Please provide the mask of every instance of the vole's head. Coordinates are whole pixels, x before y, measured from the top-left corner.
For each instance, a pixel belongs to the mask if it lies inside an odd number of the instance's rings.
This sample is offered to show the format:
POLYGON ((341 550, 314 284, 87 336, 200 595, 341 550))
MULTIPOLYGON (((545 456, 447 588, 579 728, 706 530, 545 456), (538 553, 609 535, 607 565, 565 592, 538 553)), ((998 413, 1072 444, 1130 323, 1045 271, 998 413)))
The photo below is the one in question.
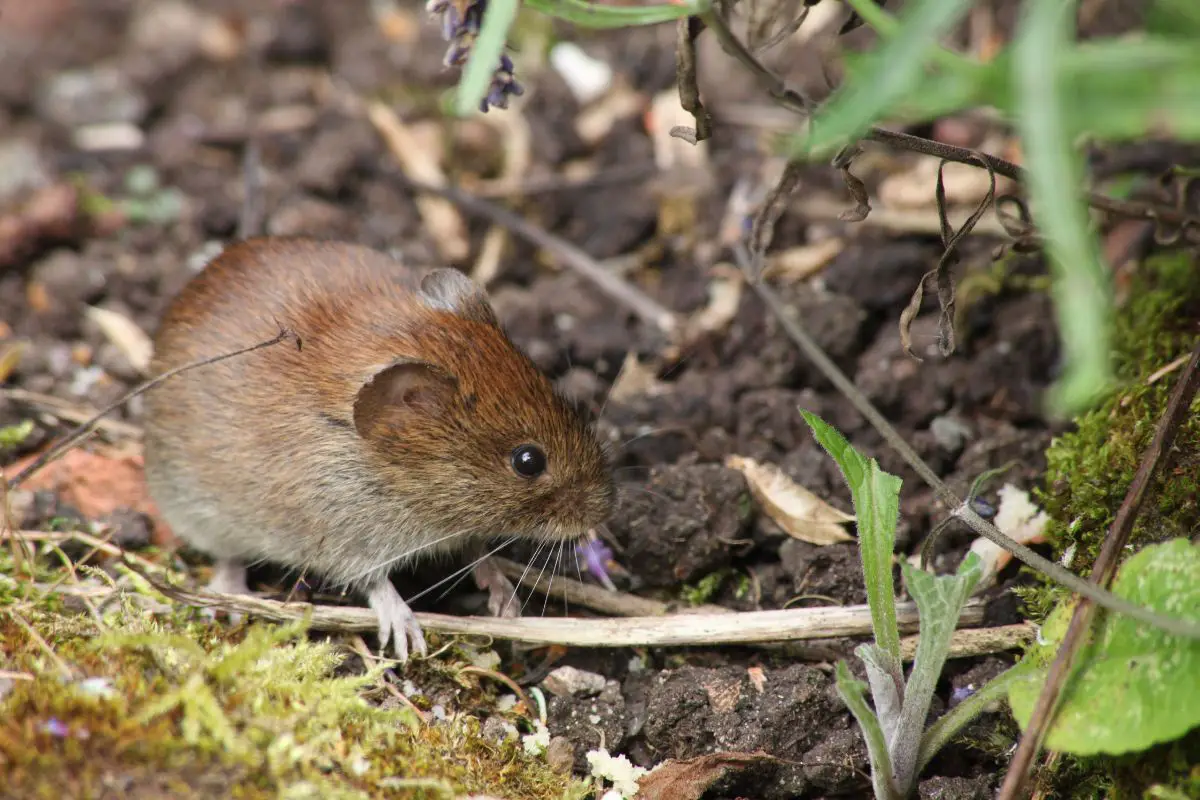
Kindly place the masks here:
POLYGON ((441 268, 425 277, 417 294, 418 308, 404 334, 406 354, 381 368, 358 391, 353 410, 355 428, 383 463, 385 489, 396 492, 432 533, 482 535, 515 535, 562 540, 576 537, 608 518, 616 500, 608 457, 583 415, 554 390, 548 378, 506 337, 483 291, 459 271, 441 268))

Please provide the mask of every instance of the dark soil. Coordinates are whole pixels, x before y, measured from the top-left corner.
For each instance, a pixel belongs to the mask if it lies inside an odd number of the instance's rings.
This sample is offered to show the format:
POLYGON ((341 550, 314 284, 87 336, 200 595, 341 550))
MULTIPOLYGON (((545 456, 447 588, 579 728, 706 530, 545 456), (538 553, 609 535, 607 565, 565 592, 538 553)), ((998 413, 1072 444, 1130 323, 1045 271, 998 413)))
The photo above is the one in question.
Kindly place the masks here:
MULTIPOLYGON (((218 245, 235 236, 243 194, 242 156, 257 125, 265 231, 341 238, 392 251, 413 264, 438 262, 438 248, 374 126, 338 94, 328 75, 360 94, 385 97, 407 122, 433 118, 433 99, 456 78, 439 67, 444 45, 428 20, 409 41, 388 43, 363 2, 128 2, 124 0, 0 0, 0 165, 0 208, 11 219, 47 186, 84 185, 94 197, 128 198, 131 169, 145 165, 182 200, 174 213, 24 227, 17 242, 0 241, 0 330, 30 344, 6 385, 100 407, 135 385, 138 372, 83 313, 87 304, 122 312, 149 333, 167 301, 218 245), (79 143, 120 123, 143 138, 131 148, 86 149, 79 143), (222 32, 241 43, 242 53, 222 62, 210 37, 222 32)), ((623 503, 610 525, 626 587, 670 600, 709 574, 729 571, 709 600, 741 610, 779 608, 797 595, 819 595, 841 604, 866 601, 854 545, 818 547, 790 539, 757 511, 740 474, 723 466, 730 454, 778 463, 798 483, 846 507, 849 501, 839 472, 812 439, 796 407, 817 412, 904 481, 899 547, 913 553, 944 514, 925 487, 789 342, 777 322, 748 290, 732 323, 673 359, 663 359, 659 337, 576 275, 547 269, 530 246, 511 244, 490 291, 514 339, 580 399, 603 412, 600 429, 618 448, 623 503), (608 388, 631 350, 658 368, 665 392, 605 403, 608 388), (738 592, 738 576, 754 575, 757 592, 738 592)), ((1054 378, 1058 355, 1052 307, 1044 294, 1006 289, 966 308, 958 352, 944 359, 935 352, 937 312, 931 301, 912 328, 920 364, 900 349, 897 320, 916 283, 941 255, 937 237, 786 215, 772 248, 778 252, 835 232, 849 243, 814 281, 780 287, 783 298, 831 356, 942 476, 961 492, 983 471, 1016 461, 1005 479, 1029 489, 1038 481, 1051 429, 1039 412, 1041 395, 1054 378)), ((644 765, 721 750, 764 751, 781 759, 778 766, 727 777, 707 797, 785 798, 867 794, 866 748, 833 687, 829 663, 799 663, 753 650, 698 649, 686 652, 569 652, 562 662, 601 674, 608 681, 599 693, 551 698, 549 728, 572 743, 576 764, 600 742, 644 765)), ((600 258, 648 252, 630 279, 680 313, 705 304, 711 266, 730 256, 716 240, 726 197, 762 160, 752 127, 721 123, 710 151, 716 174, 690 240, 659 237, 658 204, 649 178, 527 195, 517 210, 600 258)), ((653 160, 653 149, 638 110, 617 118, 608 136, 590 145, 574 129, 578 105, 559 76, 523 75, 540 99, 525 111, 532 139, 529 178, 561 175, 571 162, 589 160, 599 173, 653 160)), ((585 41, 645 98, 672 86, 674 29, 592 35, 585 41)), ((986 798, 1004 769, 996 751, 955 744, 928 769, 922 797, 986 798)), ((447 129, 450 173, 494 177, 502 144, 494 130, 474 119, 447 129)), ((1005 661, 998 657, 950 662, 941 690, 939 714, 957 689, 1005 661)), ((4 400, 0 424, 42 419, 19 456, 58 432, 27 404, 4 400)), ((934 549, 938 569, 953 568, 972 538, 952 527, 934 549)), ((965 246, 959 274, 989 266, 994 242, 977 236, 965 246)), ((1010 734, 999 715, 985 715, 972 729, 978 742, 1010 734)), ((808 186, 853 205, 828 172, 814 167, 808 186)), ((25 528, 70 513, 49 500, 26 511, 25 528)), ((471 220, 472 256, 455 265, 470 270, 487 226, 471 220)), ((134 515, 126 547, 150 540, 145 519, 134 515)), ((731 76, 728 102, 763 99, 731 76)), ((465 587, 445 603, 460 610, 480 606, 465 587)), ((137 424, 141 407, 135 401, 113 415, 137 424)), ((1002 597, 1017 573, 1009 566, 991 597, 1002 597)), ((999 615, 1013 619, 1010 598, 999 615)))

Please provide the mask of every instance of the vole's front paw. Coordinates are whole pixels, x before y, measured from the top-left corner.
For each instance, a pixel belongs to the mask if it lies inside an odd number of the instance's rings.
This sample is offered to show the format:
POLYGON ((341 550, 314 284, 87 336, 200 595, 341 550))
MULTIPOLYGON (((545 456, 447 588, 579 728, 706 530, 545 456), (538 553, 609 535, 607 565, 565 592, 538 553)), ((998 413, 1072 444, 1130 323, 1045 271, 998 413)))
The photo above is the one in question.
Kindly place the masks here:
POLYGON ((368 594, 368 603, 371 609, 375 611, 379 620, 379 638, 381 651, 385 651, 391 640, 396 658, 403 663, 408 660, 410 641, 413 652, 423 656, 427 654, 427 645, 420 625, 412 611, 399 594, 389 580, 385 578, 371 588, 368 594))
MULTIPOLYGON (((245 566, 236 560, 219 560, 214 564, 212 576, 206 588, 210 591, 218 593, 247 595, 251 594, 247 584, 245 566)), ((238 625, 244 617, 241 613, 228 611, 227 616, 231 624, 238 625)), ((215 608, 206 607, 201 610, 202 615, 210 620, 214 620, 219 612, 215 608)))
POLYGON ((473 571, 477 587, 488 590, 488 610, 493 616, 508 618, 520 617, 520 607, 517 601, 515 586, 501 570, 493 559, 485 558, 477 563, 473 571))

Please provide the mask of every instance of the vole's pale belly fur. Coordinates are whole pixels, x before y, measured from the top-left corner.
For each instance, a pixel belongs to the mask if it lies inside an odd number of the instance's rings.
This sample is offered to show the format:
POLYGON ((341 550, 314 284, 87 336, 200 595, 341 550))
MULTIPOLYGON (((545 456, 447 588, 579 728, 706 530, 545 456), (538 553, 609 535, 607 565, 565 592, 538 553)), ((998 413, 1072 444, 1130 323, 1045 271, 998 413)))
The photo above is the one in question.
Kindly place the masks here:
MULTIPOLYGON (((417 524, 414 512, 381 485, 371 502, 363 502, 361 476, 369 473, 367 457, 347 429, 340 448, 281 437, 275 445, 247 450, 245 440, 216 438, 209 445, 216 456, 239 449, 242 463, 252 466, 235 479, 213 488, 185 463, 159 463, 153 452, 171 445, 147 433, 147 480, 153 495, 160 499, 160 512, 176 534, 211 556, 249 562, 264 560, 311 569, 332 582, 349 587, 368 586, 409 557, 424 558, 456 551, 469 541, 451 531, 430 531, 417 524), (292 482, 285 477, 296 460, 320 459, 331 466, 316 481, 292 482), (306 496, 306 503, 288 503, 288 497, 306 496), (334 537, 312 532, 331 529, 338 532, 334 537), (276 512, 287 509, 284 515, 264 511, 269 506, 276 512), (344 470, 358 477, 347 480, 344 470), (264 484, 260 476, 274 476, 264 484), (268 494, 274 502, 263 503, 268 494)), ((210 387, 236 403, 237 387, 210 387)))

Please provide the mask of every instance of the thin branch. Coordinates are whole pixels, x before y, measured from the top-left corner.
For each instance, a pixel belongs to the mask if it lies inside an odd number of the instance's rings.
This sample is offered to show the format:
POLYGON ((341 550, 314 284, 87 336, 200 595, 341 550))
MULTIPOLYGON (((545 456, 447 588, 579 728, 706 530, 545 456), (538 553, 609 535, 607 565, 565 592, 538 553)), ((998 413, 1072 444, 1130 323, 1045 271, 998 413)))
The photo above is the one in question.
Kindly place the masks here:
MULTIPOLYGON (((414 615, 425 630, 448 635, 475 635, 530 644, 605 648, 628 647, 682 647, 761 644, 796 640, 814 640, 871 635, 870 608, 865 605, 712 614, 694 613, 616 618, 488 617, 467 617, 421 612, 414 615)), ((138 574, 162 594, 181 603, 239 613, 274 622, 287 622, 310 618, 310 629, 346 633, 372 633, 378 630, 377 614, 366 608, 289 603, 248 595, 233 595, 174 585, 140 570, 130 561, 124 565, 138 574)), ((1019 625, 993 629, 986 635, 977 630, 959 640, 959 652, 978 654, 985 644, 994 652, 1019 646, 1033 637, 1033 627, 1019 625)), ((897 603, 897 618, 901 631, 912 634, 920 629, 915 603, 897 603)), ((966 606, 958 625, 963 628, 979 625, 983 619, 985 604, 977 599, 966 606)))
MULTIPOLYGON (((1151 482, 1162 467, 1174 439, 1200 387, 1200 341, 1198 341, 1178 382, 1124 499, 1119 508, 1093 566, 1091 581, 1099 586, 1108 586, 1115 575, 1120 556, 1128 542, 1135 522, 1151 482)), ((1096 613, 1096 607, 1085 599, 1077 605, 1018 747, 1011 761, 998 800, 1015 800, 1022 795, 1025 783, 1056 711, 1072 667, 1096 613)))
POLYGON ((685 135, 686 130, 672 129, 672 135, 678 135, 693 144, 709 139, 712 135, 712 127, 711 116, 701 101, 697 80, 695 40, 704 29, 704 22, 699 17, 686 17, 679 20, 677 24, 676 57, 676 77, 681 106, 692 115, 696 127, 690 131, 690 135, 685 135))

